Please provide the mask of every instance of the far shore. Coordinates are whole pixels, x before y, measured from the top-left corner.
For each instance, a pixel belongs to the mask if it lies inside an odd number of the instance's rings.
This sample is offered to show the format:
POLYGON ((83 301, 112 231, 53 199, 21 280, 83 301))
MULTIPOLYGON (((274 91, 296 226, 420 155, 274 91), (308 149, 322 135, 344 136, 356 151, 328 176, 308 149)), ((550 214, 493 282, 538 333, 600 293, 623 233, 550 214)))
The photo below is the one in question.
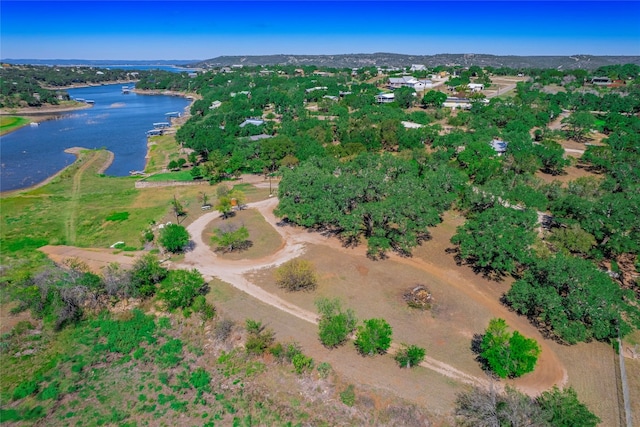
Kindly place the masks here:
POLYGON ((78 105, 70 106, 57 106, 51 105, 43 107, 31 107, 15 109, 5 110, 0 109, 0 116, 12 116, 29 118, 30 122, 2 132, 0 135, 5 135, 27 126, 31 123, 38 123, 55 119, 62 113, 83 110, 93 107, 93 104, 82 103, 78 103, 78 105))
MULTIPOLYGON (((97 151, 86 148, 80 147, 72 147, 64 150, 65 153, 76 155, 76 160, 71 164, 62 169, 53 175, 38 183, 28 187, 0 192, 0 197, 7 197, 16 195, 20 193, 34 190, 48 184, 61 174, 67 169, 72 166, 77 162, 82 151, 97 151)), ((109 155, 108 158, 100 168, 97 173, 100 174, 104 173, 113 162, 115 156, 113 152, 106 150, 109 155)))

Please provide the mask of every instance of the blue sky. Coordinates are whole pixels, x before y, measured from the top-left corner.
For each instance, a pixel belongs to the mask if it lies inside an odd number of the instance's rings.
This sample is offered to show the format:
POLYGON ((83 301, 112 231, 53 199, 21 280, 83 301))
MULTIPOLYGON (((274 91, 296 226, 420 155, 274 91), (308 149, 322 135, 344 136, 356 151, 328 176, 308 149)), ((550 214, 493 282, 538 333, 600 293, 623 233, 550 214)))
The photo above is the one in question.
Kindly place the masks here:
POLYGON ((0 0, 0 58, 65 59, 205 59, 223 55, 291 54, 331 54, 387 52, 424 55, 443 53, 483 53, 501 55, 640 55, 640 1, 605 2, 595 1, 459 1, 356 1, 352 2, 334 1, 180 1, 11 1, 0 0))

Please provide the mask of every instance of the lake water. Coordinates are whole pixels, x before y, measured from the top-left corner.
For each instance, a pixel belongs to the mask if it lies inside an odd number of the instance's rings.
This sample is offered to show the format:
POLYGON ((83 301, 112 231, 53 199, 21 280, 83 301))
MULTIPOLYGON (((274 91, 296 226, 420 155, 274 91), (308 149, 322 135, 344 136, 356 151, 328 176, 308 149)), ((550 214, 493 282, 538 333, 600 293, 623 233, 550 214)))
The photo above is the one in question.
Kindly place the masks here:
POLYGON ((121 85, 107 85, 92 87, 72 89, 67 90, 71 97, 96 101, 92 108, 59 114, 59 119, 42 122, 36 127, 27 126, 0 138, 0 191, 20 189, 39 183, 74 162, 76 156, 64 153, 65 149, 73 147, 98 148, 106 148, 115 154, 114 162, 105 173, 114 176, 127 176, 131 170, 144 170, 147 147, 147 140, 145 132, 153 128, 153 123, 169 121, 164 113, 176 111, 183 113, 190 101, 181 97, 156 95, 121 94, 121 85))

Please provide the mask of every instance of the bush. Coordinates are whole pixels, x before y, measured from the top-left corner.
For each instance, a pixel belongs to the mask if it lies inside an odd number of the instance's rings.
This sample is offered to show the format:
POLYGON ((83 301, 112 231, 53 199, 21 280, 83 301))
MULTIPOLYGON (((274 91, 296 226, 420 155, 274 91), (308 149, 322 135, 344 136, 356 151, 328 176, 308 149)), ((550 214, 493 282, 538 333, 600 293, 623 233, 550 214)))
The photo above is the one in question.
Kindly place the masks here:
POLYGON ((497 375, 502 378, 510 377, 511 378, 518 377, 534 370, 541 349, 535 340, 526 338, 517 331, 511 334, 507 331, 507 326, 504 319, 494 318, 490 322, 480 344, 481 351, 480 355, 490 369, 497 375))
POLYGON ((316 301, 316 305, 321 315, 319 323, 319 338, 322 344, 329 348, 334 348, 344 343, 355 328, 357 321, 353 310, 342 311, 340 301, 337 299, 331 300, 323 298, 316 301))
POLYGON ((245 345, 246 351, 249 353, 259 355, 264 353, 267 348, 273 344, 274 340, 274 333, 271 329, 267 329, 261 322, 250 319, 246 319, 246 329, 248 334, 245 345))
POLYGON ((234 324, 232 320, 224 318, 226 319, 221 319, 217 321, 214 327, 214 336, 217 341, 223 342, 227 340, 233 330, 234 324))
POLYGON ((287 262, 277 269, 275 273, 277 285, 282 288, 288 291, 311 290, 315 289, 317 286, 317 279, 314 267, 312 263, 306 260, 294 259, 287 262))
POLYGON ((398 363, 400 367, 410 368, 419 364, 424 360, 425 356, 425 349, 414 345, 408 346, 404 345, 402 349, 398 351, 394 357, 398 363))
POLYGON ((186 308, 191 306, 195 298, 206 291, 206 284, 201 274, 198 270, 194 269, 190 271, 184 270, 174 270, 169 272, 166 278, 161 284, 158 294, 158 298, 166 303, 169 310, 180 308, 186 308))
POLYGON ((349 385, 345 390, 340 393, 340 398, 343 404, 347 405, 348 406, 353 406, 355 403, 355 394, 354 387, 353 385, 349 385))
POLYGON ((199 295, 194 298, 193 303, 191 307, 193 311, 199 313, 204 321, 212 319, 215 315, 215 310, 214 306, 207 302, 204 295, 199 295))
POLYGON ((244 226, 237 228, 221 227, 215 230, 215 235, 210 238, 212 242, 218 245, 217 250, 224 252, 231 252, 248 248, 252 243, 248 240, 249 234, 248 229, 244 226))
POLYGON ((185 227, 177 224, 168 224, 161 230, 159 240, 160 244, 168 251, 174 253, 180 252, 186 247, 189 242, 189 235, 185 227))
POLYGON ((329 375, 332 369, 331 365, 330 364, 326 362, 322 362, 317 366, 317 370, 321 378, 326 379, 329 375))
POLYGON ((154 295, 156 290, 155 285, 164 279, 167 274, 167 269, 162 267, 158 259, 152 254, 147 254, 137 259, 131 271, 131 282, 133 290, 133 296, 139 296, 146 297, 154 295))
POLYGON ((296 373, 301 374, 306 371, 313 369, 313 358, 306 356, 301 353, 298 353, 293 357, 292 362, 296 373))
POLYGON ((373 355, 377 353, 382 354, 386 352, 391 345, 392 330, 391 326, 383 319, 372 318, 364 321, 362 325, 358 327, 355 344, 359 352, 363 355, 373 355))

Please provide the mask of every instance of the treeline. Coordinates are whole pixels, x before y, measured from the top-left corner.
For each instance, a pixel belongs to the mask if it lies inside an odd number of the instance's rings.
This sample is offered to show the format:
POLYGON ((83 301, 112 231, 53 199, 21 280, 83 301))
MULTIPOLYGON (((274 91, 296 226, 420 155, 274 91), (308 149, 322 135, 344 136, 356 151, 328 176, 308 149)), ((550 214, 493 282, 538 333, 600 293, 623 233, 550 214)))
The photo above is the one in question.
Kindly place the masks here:
POLYGON ((62 89, 52 89, 85 84, 97 84, 107 82, 134 80, 146 74, 148 71, 128 71, 120 69, 112 69, 88 67, 69 67, 18 65, 10 65, 4 64, 0 69, 0 108, 12 108, 28 106, 37 107, 45 104, 58 105, 60 101, 69 100, 69 94, 62 89))

